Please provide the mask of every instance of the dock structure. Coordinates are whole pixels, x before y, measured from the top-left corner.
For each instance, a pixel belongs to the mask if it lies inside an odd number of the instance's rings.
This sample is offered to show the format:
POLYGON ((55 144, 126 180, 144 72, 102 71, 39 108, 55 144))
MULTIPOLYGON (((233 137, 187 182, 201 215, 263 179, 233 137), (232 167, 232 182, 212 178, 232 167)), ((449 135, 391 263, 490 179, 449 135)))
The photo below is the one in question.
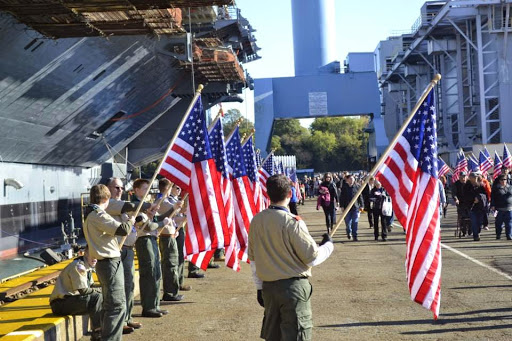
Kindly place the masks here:
POLYGON ((435 92, 438 102, 438 134, 439 154, 452 164, 456 161, 456 152, 462 148, 469 152, 474 144, 488 145, 512 141, 512 131, 506 128, 512 124, 512 97, 511 67, 512 51, 512 0, 455 0, 453 1, 428 1, 421 7, 421 14, 409 32, 402 32, 380 42, 375 50, 377 73, 382 94, 381 101, 386 132, 392 138, 434 74, 441 73, 442 79, 435 92))
MULTIPOLYGON (((512 283, 512 265, 509 261, 509 240, 496 240, 493 230, 483 231, 479 242, 455 236, 456 211, 454 206, 449 206, 447 218, 442 220, 443 265, 441 311, 438 321, 434 321, 430 312, 410 300, 404 269, 405 249, 405 236, 400 226, 394 226, 386 242, 373 240, 373 229, 369 229, 365 214, 361 215, 358 243, 347 239, 341 227, 334 237, 335 251, 326 262, 314 268, 310 280, 313 286, 312 303, 314 328, 312 337, 319 340, 366 340, 371 338, 379 340, 430 340, 435 337, 447 340, 486 338, 496 340, 505 340, 509 338, 511 308, 509 294, 512 283)), ((137 297, 133 314, 135 320, 143 323, 143 327, 128 335, 123 335, 123 340, 148 340, 156 337, 183 340, 258 340, 264 310, 256 302, 256 291, 248 264, 243 264, 239 274, 225 267, 208 270, 204 279, 185 279, 185 283, 192 286, 192 290, 185 293, 185 300, 178 302, 162 302, 162 308, 169 309, 169 315, 155 319, 140 317, 141 309, 137 297)), ((87 324, 84 317, 57 317, 52 315, 47 301, 53 286, 48 286, 20 300, 0 306, 0 340, 87 340, 89 336, 83 336, 87 324)), ((298 209, 315 240, 320 241, 325 230, 323 213, 316 210, 316 200, 308 199, 298 209)), ((45 273, 33 274, 32 278, 61 269, 67 264, 44 268, 45 273)), ((18 284, 30 278, 21 278, 18 284)))

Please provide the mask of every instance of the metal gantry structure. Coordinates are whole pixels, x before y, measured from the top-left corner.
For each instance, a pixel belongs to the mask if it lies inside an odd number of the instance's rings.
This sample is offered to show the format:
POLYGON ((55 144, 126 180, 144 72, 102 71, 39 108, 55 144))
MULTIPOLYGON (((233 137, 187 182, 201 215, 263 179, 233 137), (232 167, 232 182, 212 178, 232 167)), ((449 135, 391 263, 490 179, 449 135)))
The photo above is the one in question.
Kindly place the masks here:
POLYGON ((388 137, 392 137, 399 128, 426 86, 436 73, 440 73, 443 77, 437 89, 439 153, 447 157, 450 162, 454 162, 456 151, 461 148, 470 150, 473 144, 492 144, 512 141, 512 129, 506 129, 512 125, 512 18, 511 14, 512 0, 453 0, 451 1, 428 1, 421 7, 421 15, 409 33, 391 37, 380 43, 375 51, 377 72, 381 93, 382 111, 388 137))

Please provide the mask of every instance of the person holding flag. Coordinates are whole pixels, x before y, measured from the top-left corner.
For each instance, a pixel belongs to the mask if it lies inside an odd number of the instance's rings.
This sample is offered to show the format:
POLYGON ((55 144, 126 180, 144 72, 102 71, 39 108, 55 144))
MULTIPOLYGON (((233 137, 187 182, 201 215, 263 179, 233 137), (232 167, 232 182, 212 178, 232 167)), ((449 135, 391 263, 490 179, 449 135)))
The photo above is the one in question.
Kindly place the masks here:
POLYGON ((248 254, 257 291, 257 301, 265 309, 264 316, 260 337, 266 340, 312 340, 312 316, 310 299, 312 292, 312 286, 308 279, 311 275, 311 268, 322 263, 330 256, 334 249, 331 237, 325 233, 319 247, 311 236, 304 221, 298 216, 291 214, 287 207, 292 194, 290 181, 283 173, 267 178, 267 191, 271 201, 269 208, 256 215, 251 223, 249 233, 249 247, 248 254))

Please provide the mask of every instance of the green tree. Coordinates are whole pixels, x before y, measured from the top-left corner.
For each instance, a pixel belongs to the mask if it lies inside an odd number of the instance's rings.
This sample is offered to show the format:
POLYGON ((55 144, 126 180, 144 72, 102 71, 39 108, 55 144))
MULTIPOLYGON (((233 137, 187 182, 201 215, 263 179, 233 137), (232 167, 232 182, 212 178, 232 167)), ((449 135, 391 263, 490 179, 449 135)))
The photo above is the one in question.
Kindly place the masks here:
POLYGON ((225 114, 223 120, 223 130, 226 137, 233 131, 237 122, 240 121, 239 130, 241 138, 245 133, 245 137, 252 132, 254 128, 254 123, 246 119, 238 109, 229 109, 225 114))

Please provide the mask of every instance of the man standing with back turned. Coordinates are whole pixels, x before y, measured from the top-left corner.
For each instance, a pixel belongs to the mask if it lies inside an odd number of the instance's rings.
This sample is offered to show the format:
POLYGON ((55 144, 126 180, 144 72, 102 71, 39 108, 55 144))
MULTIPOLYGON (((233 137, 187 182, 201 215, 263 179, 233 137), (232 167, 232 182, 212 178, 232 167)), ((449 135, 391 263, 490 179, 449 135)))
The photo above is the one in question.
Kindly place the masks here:
POLYGON ((254 279, 257 289, 257 299, 259 304, 265 308, 263 322, 260 337, 266 340, 312 340, 312 316, 310 299, 312 291, 312 287, 308 279, 311 275, 311 267, 318 265, 329 257, 334 248, 331 238, 327 233, 323 235, 323 239, 319 247, 309 233, 306 225, 300 217, 290 213, 287 207, 292 194, 289 180, 284 174, 270 176, 267 181, 267 191, 271 201, 269 208, 256 215, 253 219, 250 226, 248 255, 250 260, 254 279))

